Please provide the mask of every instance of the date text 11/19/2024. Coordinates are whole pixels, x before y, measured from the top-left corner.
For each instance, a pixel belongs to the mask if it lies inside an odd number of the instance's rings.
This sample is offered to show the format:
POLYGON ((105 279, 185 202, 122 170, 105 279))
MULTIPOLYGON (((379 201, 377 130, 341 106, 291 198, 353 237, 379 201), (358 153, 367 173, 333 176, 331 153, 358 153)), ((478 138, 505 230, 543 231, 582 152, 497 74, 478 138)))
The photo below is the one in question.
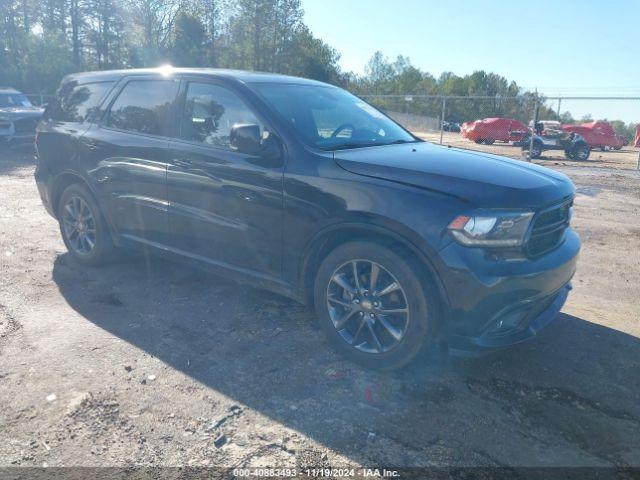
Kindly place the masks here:
POLYGON ((329 478, 340 477, 347 478, 351 477, 360 478, 397 478, 401 474, 396 470, 373 468, 235 468, 233 471, 233 476, 239 478, 251 478, 290 477, 329 478))

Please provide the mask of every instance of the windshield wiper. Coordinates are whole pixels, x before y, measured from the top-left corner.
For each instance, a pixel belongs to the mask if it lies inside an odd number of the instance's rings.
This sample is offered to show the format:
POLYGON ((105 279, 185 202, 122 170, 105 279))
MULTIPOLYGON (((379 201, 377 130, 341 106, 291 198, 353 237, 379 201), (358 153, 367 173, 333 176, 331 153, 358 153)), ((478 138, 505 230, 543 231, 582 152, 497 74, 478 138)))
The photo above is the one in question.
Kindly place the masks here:
POLYGON ((419 140, 409 140, 399 139, 394 141, 381 144, 379 145, 391 145, 398 144, 417 143, 421 141, 419 140))
POLYGON ((322 149, 327 151, 347 149, 360 148, 380 145, 375 143, 362 143, 349 142, 340 144, 333 146, 329 146, 322 149))
POLYGON ((420 142, 420 140, 409 140, 399 139, 394 141, 384 143, 370 142, 366 143, 348 142, 340 144, 333 146, 328 146, 322 149, 331 151, 332 150, 337 150, 359 148, 390 145, 398 144, 415 143, 420 142))

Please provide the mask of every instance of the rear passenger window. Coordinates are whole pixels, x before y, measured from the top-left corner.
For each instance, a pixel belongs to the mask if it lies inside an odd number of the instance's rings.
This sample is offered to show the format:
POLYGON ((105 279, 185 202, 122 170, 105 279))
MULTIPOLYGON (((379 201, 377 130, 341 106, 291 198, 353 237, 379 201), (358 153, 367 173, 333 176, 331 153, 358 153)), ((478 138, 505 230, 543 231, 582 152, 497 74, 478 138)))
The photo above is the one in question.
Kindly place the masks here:
POLYGON ((185 107, 182 117, 181 128, 181 139, 207 144, 222 148, 230 149, 230 132, 235 124, 256 124, 262 126, 258 119, 241 98, 233 92, 225 88, 213 84, 189 83, 186 96, 185 107))
POLYGON ((44 117, 51 120, 66 122, 83 122, 91 117, 112 87, 115 82, 100 82, 80 84, 76 81, 71 81, 62 85, 59 90, 56 99, 48 105, 44 117))
POLYGON ((172 80, 135 80, 127 83, 112 105, 106 122, 107 126, 121 130, 136 132, 155 135, 167 136, 170 132, 171 118, 171 107, 176 96, 179 83, 172 80))

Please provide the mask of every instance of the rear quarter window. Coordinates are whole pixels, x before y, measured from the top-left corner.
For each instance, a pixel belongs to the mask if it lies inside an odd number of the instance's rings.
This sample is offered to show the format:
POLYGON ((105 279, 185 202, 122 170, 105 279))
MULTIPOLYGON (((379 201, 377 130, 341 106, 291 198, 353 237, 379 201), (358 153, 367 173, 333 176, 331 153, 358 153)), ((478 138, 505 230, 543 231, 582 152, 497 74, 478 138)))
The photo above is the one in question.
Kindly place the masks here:
POLYGON ((62 85, 59 90, 55 100, 49 104, 45 112, 44 117, 49 120, 65 122, 76 122, 80 123, 89 120, 113 86, 115 82, 99 82, 79 84, 75 80, 62 85))

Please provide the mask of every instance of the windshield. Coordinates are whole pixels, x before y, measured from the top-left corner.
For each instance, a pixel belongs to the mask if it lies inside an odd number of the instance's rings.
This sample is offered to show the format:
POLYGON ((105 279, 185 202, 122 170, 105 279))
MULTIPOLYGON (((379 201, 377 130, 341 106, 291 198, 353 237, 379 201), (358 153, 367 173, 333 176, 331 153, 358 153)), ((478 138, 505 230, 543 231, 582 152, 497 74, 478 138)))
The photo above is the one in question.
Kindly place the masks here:
POLYGON ((21 107, 28 107, 32 106, 32 105, 28 98, 24 94, 18 93, 12 93, 8 94, 0 94, 0 108, 21 107))
POLYGON ((307 145, 326 150, 333 150, 419 141, 382 113, 362 100, 344 90, 328 86, 289 84, 255 84, 254 88, 272 108, 278 112, 293 127, 307 145))

